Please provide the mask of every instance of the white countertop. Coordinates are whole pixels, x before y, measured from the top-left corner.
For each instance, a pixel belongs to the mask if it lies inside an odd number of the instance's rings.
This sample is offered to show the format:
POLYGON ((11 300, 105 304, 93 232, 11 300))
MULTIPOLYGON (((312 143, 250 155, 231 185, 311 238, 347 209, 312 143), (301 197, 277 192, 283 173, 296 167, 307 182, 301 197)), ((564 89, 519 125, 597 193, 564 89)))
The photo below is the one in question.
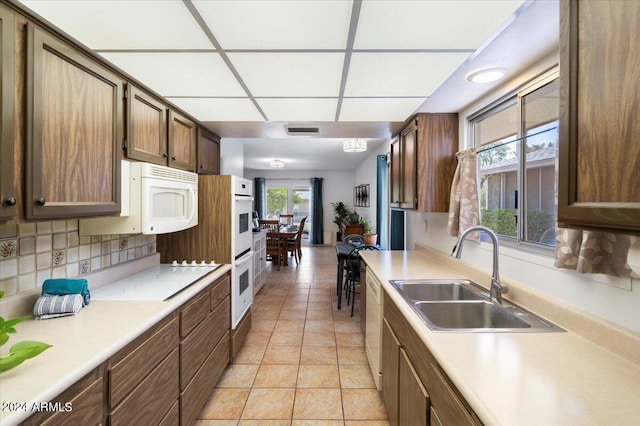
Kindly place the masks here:
MULTIPOLYGON (((99 365, 211 283, 231 269, 231 265, 222 265, 212 272, 206 271, 207 275, 167 301, 102 301, 93 299, 89 305, 81 310, 78 315, 40 321, 28 319, 17 326, 17 332, 2 349, 5 354, 12 343, 24 340, 42 341, 53 346, 38 356, 28 360, 14 369, 4 372, 0 377, 0 403, 26 403, 27 408, 36 402, 48 402, 99 365)), ((0 425, 5 426, 15 425, 33 413, 21 409, 17 411, 5 409, 0 412, 0 425)), ((94 291, 99 294, 103 291, 108 291, 109 284, 94 291)))
MULTIPOLYGON (((640 424, 640 366, 605 348, 608 339, 617 339, 614 335, 606 336, 597 344, 572 331, 577 321, 560 322, 555 318, 545 317, 568 331, 560 333, 478 333, 432 332, 396 290, 387 281, 392 279, 431 278, 470 278, 485 286, 489 281, 488 275, 479 272, 469 277, 469 269, 460 267, 461 262, 434 251, 398 251, 360 253, 367 264, 453 382, 483 422, 488 425, 611 425, 640 424)), ((635 350, 640 351, 640 344, 635 341, 635 350)))

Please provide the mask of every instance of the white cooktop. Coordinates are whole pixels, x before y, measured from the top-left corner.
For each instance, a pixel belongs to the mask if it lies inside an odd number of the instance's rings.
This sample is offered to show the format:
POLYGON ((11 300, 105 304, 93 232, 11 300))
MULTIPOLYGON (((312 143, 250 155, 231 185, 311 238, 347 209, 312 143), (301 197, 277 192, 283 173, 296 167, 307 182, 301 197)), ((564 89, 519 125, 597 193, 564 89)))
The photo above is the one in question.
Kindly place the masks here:
POLYGON ((94 290, 90 288, 91 300, 100 301, 114 300, 127 301, 164 301, 197 281, 213 271, 221 265, 193 266, 173 266, 169 264, 160 264, 94 290))

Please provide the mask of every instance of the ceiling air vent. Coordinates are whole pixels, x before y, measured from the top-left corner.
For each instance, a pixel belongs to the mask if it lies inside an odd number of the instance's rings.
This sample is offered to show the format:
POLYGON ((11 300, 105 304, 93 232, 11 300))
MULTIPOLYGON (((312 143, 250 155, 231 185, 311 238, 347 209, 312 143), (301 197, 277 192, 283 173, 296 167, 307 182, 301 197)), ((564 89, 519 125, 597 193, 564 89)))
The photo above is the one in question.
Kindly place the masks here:
POLYGON ((298 127, 288 126, 286 127, 287 133, 288 135, 295 136, 315 136, 319 134, 319 128, 317 127, 298 127))

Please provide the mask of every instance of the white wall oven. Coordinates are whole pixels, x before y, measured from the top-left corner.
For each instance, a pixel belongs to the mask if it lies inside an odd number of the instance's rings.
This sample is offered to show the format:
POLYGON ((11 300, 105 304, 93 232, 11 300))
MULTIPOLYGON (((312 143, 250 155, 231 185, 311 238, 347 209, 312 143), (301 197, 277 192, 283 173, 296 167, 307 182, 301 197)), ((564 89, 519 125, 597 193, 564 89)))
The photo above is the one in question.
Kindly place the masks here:
POLYGON ((236 328, 239 322, 250 306, 253 300, 253 284, 252 217, 252 208, 253 202, 251 181, 233 175, 231 185, 233 189, 232 200, 232 223, 233 235, 232 246, 234 259, 232 273, 232 328, 236 328))

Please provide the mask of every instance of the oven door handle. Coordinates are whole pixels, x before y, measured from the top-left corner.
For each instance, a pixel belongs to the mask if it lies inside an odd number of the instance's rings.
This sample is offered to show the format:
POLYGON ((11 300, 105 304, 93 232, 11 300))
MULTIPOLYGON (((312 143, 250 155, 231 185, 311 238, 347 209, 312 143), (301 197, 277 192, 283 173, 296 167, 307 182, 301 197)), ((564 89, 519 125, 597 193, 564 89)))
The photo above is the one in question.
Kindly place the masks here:
POLYGON ((187 220, 187 222, 191 222, 193 218, 197 212, 197 197, 195 192, 191 185, 189 185, 188 188, 191 194, 191 211, 189 216, 187 220))
POLYGON ((236 195, 235 197, 235 201, 245 201, 250 202, 254 200, 253 197, 249 196, 242 196, 236 195))
POLYGON ((253 258, 253 251, 250 251, 244 255, 240 258, 236 260, 235 261, 235 266, 239 266, 247 262, 253 258))

